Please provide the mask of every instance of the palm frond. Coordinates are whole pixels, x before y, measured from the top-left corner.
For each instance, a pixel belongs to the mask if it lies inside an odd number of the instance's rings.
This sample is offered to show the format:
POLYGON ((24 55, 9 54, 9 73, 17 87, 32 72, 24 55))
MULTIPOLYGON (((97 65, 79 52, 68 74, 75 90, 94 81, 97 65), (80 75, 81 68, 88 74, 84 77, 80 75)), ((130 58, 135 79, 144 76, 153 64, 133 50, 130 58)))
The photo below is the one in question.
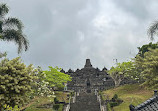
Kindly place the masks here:
POLYGON ((153 40, 154 40, 154 35, 156 35, 158 30, 158 21, 154 21, 156 22, 153 22, 149 28, 147 33, 148 33, 150 39, 153 40))
MULTIPOLYGON (((27 51, 29 46, 29 41, 27 40, 25 35, 22 35, 21 37, 21 41, 23 42, 21 42, 23 46, 25 51, 27 51)), ((22 51, 17 52, 20 53, 22 51)))
MULTIPOLYGON (((23 43, 25 47, 25 51, 27 51, 29 46, 29 41, 27 40, 29 39, 23 38, 23 43)), ((23 35, 23 37, 24 37, 24 36, 23 35)))
POLYGON ((6 26, 12 28, 16 28, 20 31, 22 31, 23 25, 21 21, 19 19, 15 18, 8 18, 4 21, 3 26, 6 26))
POLYGON ((7 41, 14 41, 18 46, 18 53, 22 53, 21 52, 23 49, 26 51, 27 51, 29 44, 28 40, 26 38, 22 33, 23 32, 19 31, 13 29, 11 30, 4 30, 2 36, 2 40, 7 41))
POLYGON ((8 13, 9 9, 6 5, 7 4, 0 4, 0 16, 2 17, 6 14, 8 13))

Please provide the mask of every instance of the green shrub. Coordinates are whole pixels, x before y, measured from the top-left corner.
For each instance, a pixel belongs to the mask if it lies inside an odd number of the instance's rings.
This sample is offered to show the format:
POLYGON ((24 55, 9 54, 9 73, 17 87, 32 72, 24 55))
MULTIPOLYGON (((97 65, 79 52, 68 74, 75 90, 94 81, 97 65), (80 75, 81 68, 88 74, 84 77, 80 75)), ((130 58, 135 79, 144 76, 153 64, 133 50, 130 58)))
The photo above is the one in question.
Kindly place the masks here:
POLYGON ((53 107, 54 110, 58 111, 62 111, 63 109, 64 104, 55 104, 53 107))
POLYGON ((117 93, 116 95, 115 93, 112 99, 110 103, 109 101, 110 107, 114 107, 119 105, 124 101, 119 98, 118 97, 117 93))
POLYGON ((113 99, 116 99, 114 100, 118 99, 118 95, 116 93, 113 97, 113 99))
POLYGON ((118 102, 110 102, 109 105, 110 103, 110 107, 118 106, 119 105, 118 102))
POLYGON ((60 106, 60 104, 54 104, 53 107, 53 109, 58 111, 58 110, 60 106))
POLYGON ((59 103, 59 101, 55 96, 54 100, 55 104, 59 103))

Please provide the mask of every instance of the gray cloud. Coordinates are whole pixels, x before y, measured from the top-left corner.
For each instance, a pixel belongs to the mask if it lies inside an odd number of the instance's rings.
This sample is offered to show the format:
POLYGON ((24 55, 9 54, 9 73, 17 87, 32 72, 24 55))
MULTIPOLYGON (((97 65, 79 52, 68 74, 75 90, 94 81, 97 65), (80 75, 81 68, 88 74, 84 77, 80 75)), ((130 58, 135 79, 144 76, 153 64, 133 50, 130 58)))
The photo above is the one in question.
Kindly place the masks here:
POLYGON ((129 0, 122 0, 121 2, 117 0, 118 1, 113 2, 119 7, 117 8, 122 8, 122 10, 126 11, 126 12, 131 14, 137 18, 141 19, 139 20, 145 19, 149 17, 150 13, 148 9, 152 1, 144 0, 138 0, 140 1, 136 0, 131 0, 133 1, 129 0))
MULTIPOLYGON (((26 64, 32 63, 36 66, 38 65, 43 67, 43 69, 47 69, 49 65, 62 67, 67 70, 69 68, 75 69, 83 67, 85 62, 85 58, 90 58, 94 67, 98 67, 101 68, 105 67, 110 68, 114 63, 113 59, 118 59, 119 62, 125 61, 129 59, 134 56, 137 52, 137 47, 149 42, 146 34, 147 28, 151 22, 158 17, 154 10, 158 9, 156 5, 154 5, 156 1, 151 2, 146 0, 142 1, 132 0, 134 1, 120 0, 78 0, 40 0, 36 1, 30 0, 3 0, 3 2, 6 2, 10 8, 9 16, 17 17, 23 22, 25 27, 24 31, 28 38, 30 42, 30 48, 28 52, 24 52, 20 55, 26 64)), ((17 47, 12 43, 1 42, 0 50, 8 52, 8 57, 13 58, 17 56, 17 47)))

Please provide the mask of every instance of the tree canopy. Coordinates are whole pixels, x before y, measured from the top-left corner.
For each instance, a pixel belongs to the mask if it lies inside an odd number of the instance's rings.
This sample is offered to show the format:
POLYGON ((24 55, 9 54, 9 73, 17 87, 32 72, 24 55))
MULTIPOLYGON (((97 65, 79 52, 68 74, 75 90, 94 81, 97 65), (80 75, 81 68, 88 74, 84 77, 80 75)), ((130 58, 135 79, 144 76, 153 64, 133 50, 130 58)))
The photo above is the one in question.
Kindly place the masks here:
POLYGON ((158 87, 158 72, 157 74, 158 70, 158 49, 150 49, 149 51, 144 54, 144 58, 143 58, 138 55, 136 58, 136 62, 138 63, 137 65, 141 70, 142 68, 141 74, 140 72, 141 77, 146 81, 143 83, 144 86, 150 88, 154 88, 158 87))
POLYGON ((149 49, 154 49, 158 48, 158 44, 157 43, 153 44, 151 41, 149 44, 146 44, 141 47, 138 47, 139 50, 138 54, 142 57, 144 57, 144 53, 149 51, 149 49))
POLYGON ((66 83, 69 81, 71 81, 71 79, 70 75, 65 74, 59 71, 61 70, 61 69, 57 67, 53 68, 54 67, 49 66, 49 70, 43 71, 45 75, 45 80, 50 83, 48 84, 52 87, 63 87, 65 82, 66 83))
POLYGON ((0 106, 2 106, 6 104, 9 105, 13 107, 16 105, 22 105, 27 101, 28 97, 27 93, 31 92, 32 88, 35 84, 34 85, 35 73, 36 71, 31 64, 27 68, 26 65, 24 63, 23 64, 18 56, 17 58, 10 60, 6 59, 6 58, 1 61, 0 64, 0 106))
POLYGON ((116 87, 120 85, 121 81, 126 77, 130 75, 129 74, 134 66, 133 67, 133 62, 132 61, 128 61, 128 62, 117 63, 117 65, 116 66, 111 68, 108 72, 111 76, 113 79, 115 83, 115 85, 116 87))

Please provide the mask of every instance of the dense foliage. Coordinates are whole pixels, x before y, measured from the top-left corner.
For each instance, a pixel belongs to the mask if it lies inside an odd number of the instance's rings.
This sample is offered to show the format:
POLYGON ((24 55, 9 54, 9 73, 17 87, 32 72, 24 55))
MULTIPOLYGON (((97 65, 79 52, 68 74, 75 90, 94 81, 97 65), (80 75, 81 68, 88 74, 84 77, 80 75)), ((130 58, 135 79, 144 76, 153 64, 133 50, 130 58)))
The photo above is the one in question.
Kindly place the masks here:
POLYGON ((134 65, 132 61, 127 62, 117 63, 117 65, 116 66, 111 68, 108 72, 111 76, 115 83, 115 85, 116 87, 120 85, 121 82, 125 77, 130 76, 128 75, 132 73, 130 72, 134 69, 134 65))
POLYGON ((156 44, 148 43, 150 44, 144 45, 140 48, 139 47, 139 52, 135 58, 131 61, 127 62, 119 63, 114 67, 111 68, 108 72, 111 76, 113 79, 115 83, 115 86, 119 86, 122 80, 126 77, 136 80, 141 83, 144 87, 154 89, 158 87, 158 53, 158 45, 156 44))
POLYGON ((139 50, 138 55, 142 57, 144 57, 144 53, 149 51, 150 49, 154 49, 158 48, 158 44, 156 43, 157 44, 152 44, 152 42, 148 43, 150 44, 146 44, 141 47, 138 47, 139 50))
POLYGON ((144 58, 142 58, 139 56, 136 57, 137 67, 141 67, 139 68, 143 70, 141 72, 140 74, 141 78, 142 76, 145 81, 143 84, 145 86, 149 88, 157 88, 158 86, 158 49, 151 49, 151 50, 147 52, 144 54, 144 58))
POLYGON ((53 68, 54 67, 49 66, 49 70, 47 71, 43 71, 45 75, 45 81, 49 82, 49 85, 54 88, 57 87, 64 87, 64 83, 68 83, 66 82, 71 81, 71 79, 70 75, 65 74, 59 71, 61 70, 61 69, 57 67, 53 68))
POLYGON ((2 105, 6 104, 12 107, 14 107, 16 105, 23 105, 24 103, 27 99, 28 98, 27 93, 31 91, 31 87, 35 85, 34 82, 35 76, 34 76, 36 71, 31 64, 27 68, 24 62, 23 64, 19 57, 16 58, 11 60, 6 59, 6 58, 1 61, 0 64, 0 106, 4 106, 2 105))
POLYGON ((33 91, 35 91, 35 95, 38 96, 45 96, 50 97, 54 96, 54 92, 52 88, 49 86, 49 82, 47 82, 45 78, 46 76, 44 72, 42 71, 41 67, 38 67, 37 70, 38 70, 37 79, 36 84, 37 82, 37 88, 33 91))

